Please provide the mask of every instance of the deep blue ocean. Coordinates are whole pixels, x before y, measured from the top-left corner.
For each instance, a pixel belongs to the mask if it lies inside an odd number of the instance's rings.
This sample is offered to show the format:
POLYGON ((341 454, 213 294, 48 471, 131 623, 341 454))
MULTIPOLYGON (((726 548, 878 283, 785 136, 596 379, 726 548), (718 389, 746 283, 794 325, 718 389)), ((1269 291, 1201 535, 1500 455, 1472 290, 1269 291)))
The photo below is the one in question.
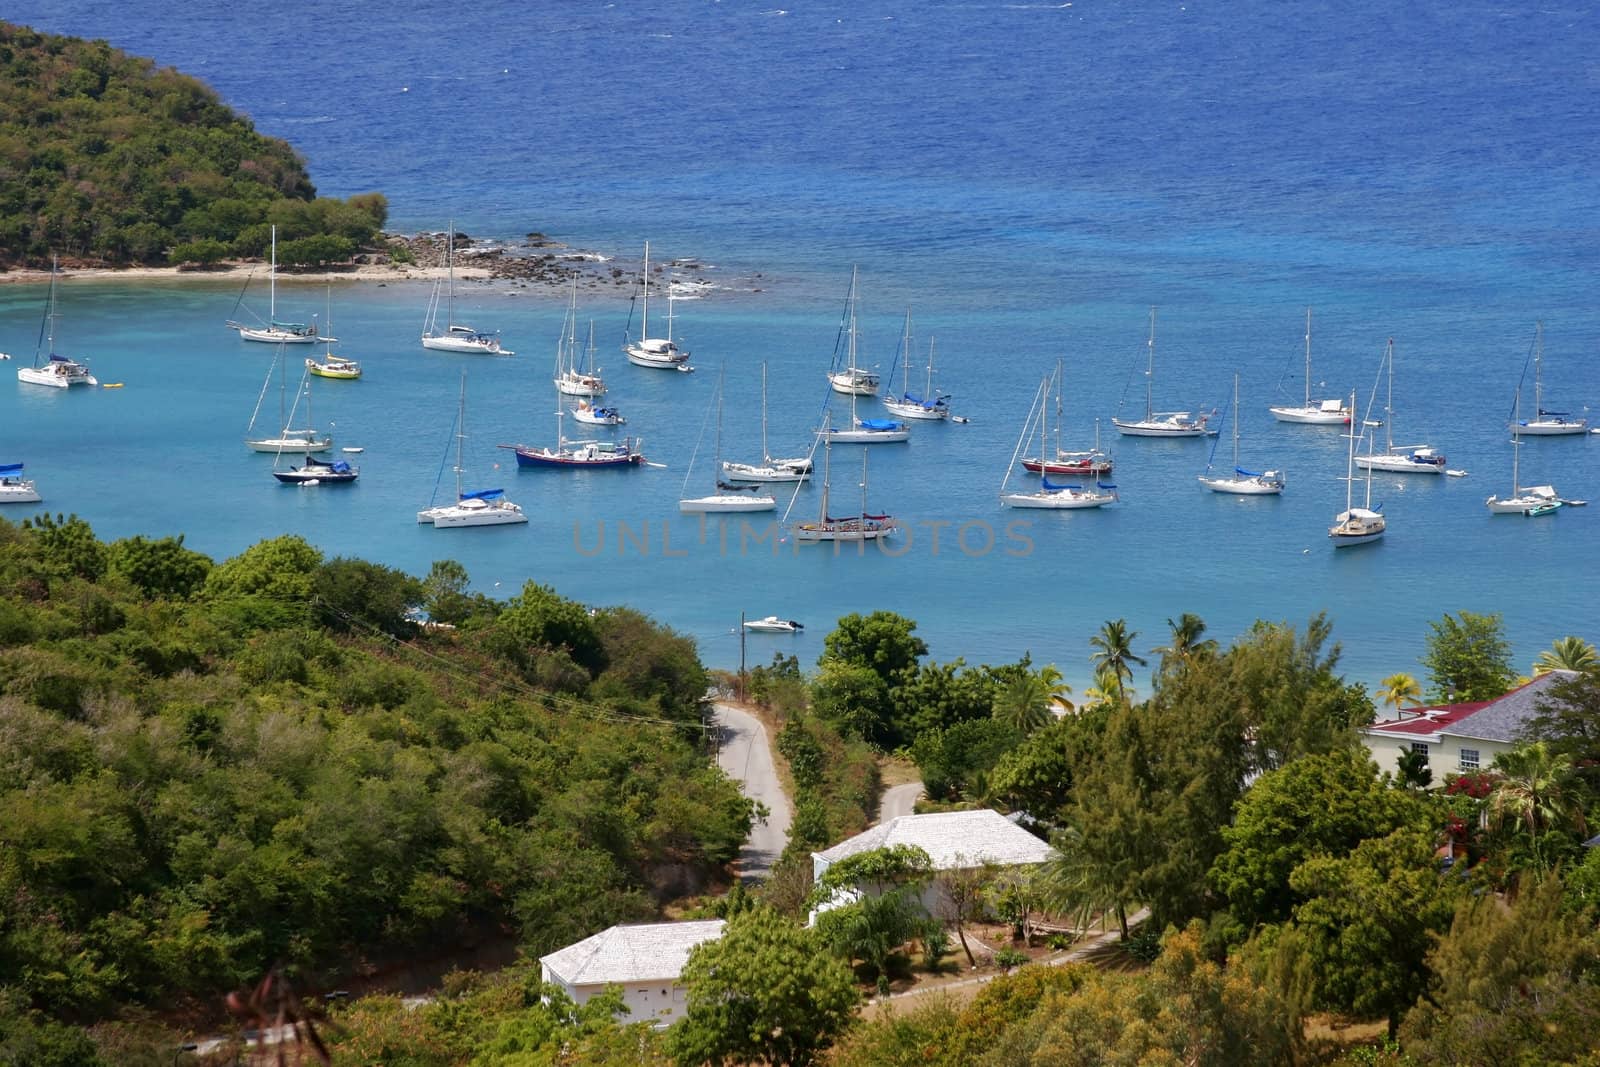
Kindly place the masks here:
MULTIPOLYGON (((1226 642, 1260 618, 1296 623, 1328 611, 1353 679, 1418 671, 1429 619, 1460 610, 1503 612, 1519 666, 1563 634, 1595 638, 1600 505, 1537 519, 1489 516, 1482 499, 1511 487, 1507 416, 1542 319, 1547 407, 1600 408, 1598 14, 1589 4, 888 3, 368 3, 184 5, 137 0, 16 0, 4 17, 42 30, 97 38, 203 78, 264 131, 297 145, 321 194, 387 193, 392 230, 444 229, 512 239, 535 230, 633 269, 646 239, 655 257, 697 259, 717 286, 678 306, 678 332, 700 372, 681 376, 627 366, 618 350, 630 310, 625 286, 580 292, 579 321, 594 320, 611 393, 658 469, 558 474, 517 471, 497 442, 550 443, 556 433, 550 379, 566 294, 510 284, 465 286, 463 318, 502 331, 514 359, 425 353, 417 342, 428 293, 424 282, 334 286, 332 321, 366 379, 315 385, 314 408, 342 445, 363 446, 361 482, 347 491, 285 489, 240 441, 274 352, 225 331, 238 283, 64 283, 59 347, 125 388, 79 392, 0 384, 0 461, 25 460, 54 510, 82 514, 103 537, 176 533, 218 558, 279 532, 420 573, 436 558, 460 559, 484 590, 507 595, 532 578, 589 603, 635 605, 696 638, 711 665, 737 665, 739 612, 803 620, 805 636, 750 639, 752 664, 781 648, 813 662, 836 616, 883 607, 912 616, 938 659, 1055 661, 1081 691, 1090 674, 1088 638, 1106 618, 1126 617, 1144 651, 1164 642, 1167 618, 1193 610, 1226 642), (741 540, 741 524, 680 518, 676 507, 720 370, 726 375, 725 454, 758 454, 760 363, 769 363, 773 451, 801 451, 818 416, 851 268, 860 267, 862 361, 888 372, 909 307, 921 351, 936 337, 941 383, 971 424, 917 426, 911 443, 871 450, 870 503, 908 525, 892 556, 741 540), (1221 407, 1240 373, 1244 465, 1288 472, 1282 499, 1229 498, 1199 489, 1209 442, 1113 439, 1122 505, 1102 512, 1028 513, 1000 509, 996 494, 1038 380, 1065 360, 1067 440, 1088 441, 1096 420, 1142 408, 1148 310, 1157 306, 1156 407, 1221 407), (1334 553, 1325 530, 1344 501, 1345 444, 1339 430, 1278 425, 1265 408, 1300 397, 1305 307, 1311 306, 1318 394, 1369 397, 1387 338, 1395 339, 1395 434, 1441 448, 1468 478, 1378 477, 1373 490, 1391 525, 1382 544, 1334 553), (463 366, 468 371, 467 460, 472 486, 502 485, 533 517, 528 526, 442 532, 413 522, 441 476, 463 366)), ((1600 499, 1600 438, 1525 441, 1521 482, 1600 499)), ((31 357, 44 301, 42 286, 0 286, 0 350, 31 357)), ((835 512, 859 500, 860 448, 833 450, 835 512)), ((282 286, 288 313, 322 313, 322 287, 282 286)), ((710 492, 709 432, 701 443, 689 495, 710 492)), ((800 491, 795 516, 816 514, 815 486, 800 491)))

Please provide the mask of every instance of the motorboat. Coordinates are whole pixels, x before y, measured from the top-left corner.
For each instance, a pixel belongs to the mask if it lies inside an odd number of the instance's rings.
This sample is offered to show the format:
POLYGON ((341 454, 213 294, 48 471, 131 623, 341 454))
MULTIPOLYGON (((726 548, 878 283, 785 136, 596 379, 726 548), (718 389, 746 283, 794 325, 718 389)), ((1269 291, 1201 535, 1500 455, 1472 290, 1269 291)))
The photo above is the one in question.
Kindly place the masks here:
POLYGON ((761 619, 743 621, 743 627, 746 631, 765 633, 797 633, 803 631, 804 627, 799 621, 781 619, 776 616, 769 615, 761 619))

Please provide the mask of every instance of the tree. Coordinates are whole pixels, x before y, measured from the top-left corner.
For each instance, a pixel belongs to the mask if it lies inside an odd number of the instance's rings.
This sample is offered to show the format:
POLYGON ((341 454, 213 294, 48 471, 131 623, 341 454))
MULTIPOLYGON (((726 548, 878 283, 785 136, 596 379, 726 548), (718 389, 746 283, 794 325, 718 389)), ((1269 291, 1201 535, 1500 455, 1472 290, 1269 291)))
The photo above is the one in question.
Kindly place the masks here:
POLYGON ((1403 672, 1391 675, 1383 679, 1376 694, 1383 705, 1398 710, 1407 705, 1415 705, 1420 702, 1422 695, 1420 683, 1411 675, 1403 672))
POLYGON ((820 940, 845 961, 861 960, 875 978, 880 995, 888 995, 890 961, 900 947, 926 930, 928 918, 909 885, 865 895, 851 903, 823 910, 816 918, 816 931, 820 940))
POLYGON ((422 584, 413 577, 397 569, 359 559, 337 557, 321 565, 314 573, 312 587, 329 628, 341 631, 375 628, 393 637, 406 639, 417 631, 410 614, 423 600, 422 584))
POLYGON ((1054 720, 1054 707, 1064 704, 1070 712, 1071 705, 1067 698, 1071 690, 1054 664, 1043 667, 1038 671, 1025 671, 1019 674, 1003 689, 995 694, 992 715, 1024 737, 1054 720))
POLYGON ((1600 796, 1600 672, 1586 672, 1555 681, 1535 700, 1535 715, 1524 725, 1520 740, 1545 742, 1552 753, 1569 756, 1593 795, 1600 796))
POLYGON ((1290 888, 1304 899, 1293 911, 1294 926, 1282 931, 1306 966, 1316 1007, 1367 1017, 1387 1017, 1392 1035, 1400 1018, 1426 988, 1428 973, 1424 958, 1435 937, 1450 925, 1460 887, 1446 881, 1435 859, 1430 837, 1411 829, 1399 829, 1385 837, 1364 840, 1347 857, 1315 856, 1299 865, 1290 876, 1290 888))
POLYGON ((914 635, 916 622, 895 613, 879 610, 866 616, 851 614, 840 618, 835 629, 826 636, 819 666, 825 666, 828 661, 871 669, 889 686, 897 685, 927 652, 926 643, 914 635))
POLYGON ((1583 834, 1585 822, 1576 772, 1569 757, 1553 751, 1545 742, 1537 741, 1496 756, 1493 766, 1501 775, 1490 795, 1488 809, 1492 825, 1497 831, 1508 825, 1527 836, 1534 869, 1540 878, 1548 871, 1550 864, 1548 834, 1572 828, 1583 834))
POLYGON ((1071 799, 1077 769, 1097 746, 1105 716, 1101 708, 1089 708, 1061 718, 1028 736, 1022 743, 1003 755, 993 769, 989 779, 990 795, 1015 810, 1025 811, 1036 818, 1054 823, 1060 822, 1071 799))
POLYGON ((1502 616, 1498 613, 1480 615, 1462 610, 1456 618, 1447 613, 1439 620, 1429 623, 1431 632, 1427 639, 1427 650, 1421 661, 1428 669, 1435 699, 1441 702, 1465 702, 1494 699, 1507 692, 1516 675, 1511 665, 1510 645, 1504 637, 1502 616))
POLYGON ((964 933, 964 926, 979 916, 983 909, 988 891, 1000 870, 999 866, 991 862, 969 863, 958 853, 952 866, 935 874, 934 883, 940 893, 936 917, 953 925, 970 967, 976 967, 976 962, 964 933))
POLYGON ((668 1041, 679 1063, 721 1065, 754 1062, 782 1065, 808 1065, 853 1023, 859 998, 848 966, 822 948, 815 935, 763 907, 729 918, 721 938, 698 945, 691 952, 681 976, 687 997, 687 1014, 672 1027, 668 1041))
POLYGON ((1096 668, 1098 682, 1101 669, 1116 677, 1118 693, 1125 693, 1127 682, 1132 680, 1132 665, 1145 666, 1147 661, 1132 651, 1132 640, 1138 636, 1138 631, 1128 631, 1124 618, 1105 622, 1097 633, 1090 638, 1090 645, 1095 650, 1091 658, 1096 668))
POLYGON ((1600 962, 1600 941, 1592 925, 1562 908, 1560 881, 1554 879, 1522 895, 1509 907, 1492 894, 1469 898, 1458 907, 1449 931, 1426 956, 1431 979, 1427 991, 1406 1016, 1399 1033, 1406 1051, 1425 1064, 1576 1063, 1593 1053, 1594 1034, 1600 1033, 1600 987, 1591 978, 1600 962))
POLYGON ((167 598, 186 598, 201 588, 213 564, 208 557, 183 547, 183 535, 152 540, 137 536, 113 542, 108 548, 107 555, 109 570, 129 580, 147 596, 167 598))
POLYGON ((521 593, 510 600, 495 622, 496 628, 511 636, 525 649, 547 649, 564 651, 594 677, 605 667, 605 651, 593 620, 581 605, 559 596, 554 589, 530 580, 525 584, 521 593))
POLYGON ((1432 773, 1426 753, 1415 749, 1406 748, 1401 750, 1395 762, 1399 783, 1407 788, 1426 791, 1432 784, 1432 773))
POLYGON ((1537 676, 1557 670, 1580 672, 1593 670, 1600 666, 1600 656, 1593 645, 1576 636, 1567 636, 1554 641, 1551 648, 1541 652, 1533 665, 1533 674, 1537 676))
POLYGON ((1262 775, 1240 799, 1231 824, 1221 829, 1226 848, 1210 869, 1210 882, 1227 900, 1229 911, 1247 933, 1258 925, 1284 922, 1303 898, 1290 887, 1290 876, 1298 866, 1315 856, 1345 857, 1364 840, 1383 837, 1404 826, 1420 830, 1429 824, 1428 805, 1420 798, 1385 787, 1364 751, 1343 750, 1323 755, 1306 756, 1262 775))
POLYGON ((1207 628, 1205 622, 1196 614, 1185 612, 1175 621, 1169 617, 1167 621, 1171 632, 1171 644, 1154 650, 1162 657, 1162 669, 1178 669, 1187 664, 1190 659, 1215 654, 1218 647, 1216 640, 1202 637, 1207 628))

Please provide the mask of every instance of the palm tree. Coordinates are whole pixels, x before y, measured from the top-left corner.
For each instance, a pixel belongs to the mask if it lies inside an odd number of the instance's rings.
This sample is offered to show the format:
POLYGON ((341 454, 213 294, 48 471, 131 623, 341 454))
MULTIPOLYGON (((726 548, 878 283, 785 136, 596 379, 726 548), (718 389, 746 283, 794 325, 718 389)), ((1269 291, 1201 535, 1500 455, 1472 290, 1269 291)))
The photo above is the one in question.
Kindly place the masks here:
POLYGON ((1058 703, 1064 704, 1069 711, 1073 705, 1065 698, 1072 691, 1055 665, 1047 665, 1036 672, 1026 671, 1020 673, 996 695, 991 713, 994 718, 1003 722, 1025 735, 1049 723, 1054 716, 1053 707, 1058 703))
POLYGON ((1102 667, 1096 670, 1095 684, 1085 690, 1086 706, 1096 706, 1109 703, 1120 703, 1124 696, 1120 677, 1108 668, 1102 667))
POLYGON ((1533 665, 1533 674, 1537 676, 1556 670, 1582 672, 1600 667, 1600 656, 1593 645, 1575 636, 1568 636, 1555 640, 1550 649, 1541 652, 1533 665))
POLYGON ((1539 846, 1541 831, 1565 825, 1571 826, 1581 833, 1586 832, 1577 774, 1570 757, 1552 751, 1544 741, 1537 741, 1498 755, 1493 767, 1502 774, 1489 798, 1489 811, 1493 825, 1498 829, 1509 822, 1516 828, 1527 833, 1536 869, 1543 876, 1547 867, 1539 846))
POLYGON ((1097 677, 1102 668, 1114 672, 1118 680, 1118 691, 1126 693, 1126 683, 1131 681, 1133 673, 1131 664, 1146 665, 1147 661, 1133 652, 1131 645, 1138 632, 1128 630, 1124 619, 1105 622, 1098 633, 1091 637, 1089 642, 1095 650, 1091 658, 1096 667, 1097 677))
POLYGON ((1411 675, 1403 672, 1394 674, 1382 680, 1376 695, 1383 704, 1398 710, 1404 705, 1416 706, 1421 701, 1422 693, 1418 680, 1411 675))
POLYGON ((1205 623, 1197 614, 1185 612, 1175 621, 1169 617, 1167 621, 1172 635, 1171 645, 1154 649, 1166 660, 1170 658, 1181 663, 1195 657, 1212 655, 1219 645, 1216 640, 1202 637, 1207 628, 1205 623))

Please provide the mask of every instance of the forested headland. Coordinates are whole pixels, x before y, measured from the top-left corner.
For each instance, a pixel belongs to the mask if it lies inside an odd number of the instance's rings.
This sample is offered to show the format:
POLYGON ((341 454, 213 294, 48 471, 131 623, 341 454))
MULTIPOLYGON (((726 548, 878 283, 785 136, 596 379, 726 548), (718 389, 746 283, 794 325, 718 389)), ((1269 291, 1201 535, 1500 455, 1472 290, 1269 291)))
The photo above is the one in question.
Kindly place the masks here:
POLYGON ((0 267, 48 267, 54 254, 77 265, 198 264, 264 255, 276 224, 282 264, 323 264, 348 260, 359 248, 372 243, 387 219, 387 200, 378 192, 342 200, 317 197, 303 160, 287 142, 257 133, 249 118, 233 111, 202 81, 96 41, 46 34, 0 21, 0 267))
POLYGON ((591 611, 533 583, 505 602, 470 594, 462 567, 442 561, 422 580, 360 559, 327 558, 297 536, 274 538, 220 563, 187 549, 179 538, 100 541, 81 519, 44 517, 19 526, 0 519, 0 1063, 92 1062, 79 1027, 153 1010, 216 1016, 224 995, 276 970, 307 990, 331 987, 371 962, 445 952, 496 937, 537 956, 616 922, 658 917, 662 901, 717 880, 747 834, 753 808, 708 756, 701 715, 707 680, 692 642, 625 608, 591 611))

